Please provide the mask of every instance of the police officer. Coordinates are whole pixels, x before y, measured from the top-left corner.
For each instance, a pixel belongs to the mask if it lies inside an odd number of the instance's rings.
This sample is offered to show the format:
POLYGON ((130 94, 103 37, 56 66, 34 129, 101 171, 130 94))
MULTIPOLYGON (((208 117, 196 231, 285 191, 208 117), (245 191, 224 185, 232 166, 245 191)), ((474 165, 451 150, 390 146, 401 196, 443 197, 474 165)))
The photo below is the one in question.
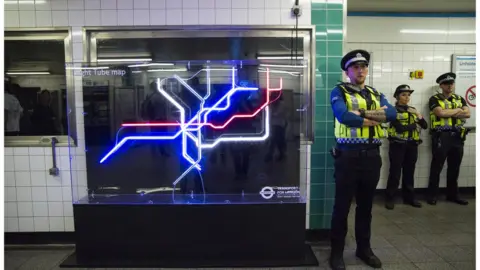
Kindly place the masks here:
POLYGON ((414 91, 407 85, 401 85, 396 88, 394 96, 397 100, 395 106, 397 113, 397 119, 390 123, 389 134, 389 139, 390 143, 389 152, 390 168, 386 191, 386 198, 385 207, 390 210, 394 208, 394 197, 399 185, 400 175, 402 175, 402 192, 403 202, 417 208, 421 208, 421 203, 415 198, 414 189, 414 175, 416 163, 418 156, 418 145, 422 143, 420 136, 420 129, 427 129, 428 124, 419 112, 413 107, 409 106, 410 96, 414 91))
POLYGON ((335 120, 335 127, 334 131, 337 143, 331 152, 335 160, 335 177, 336 185, 335 200, 331 224, 331 253, 329 262, 332 269, 345 269, 343 253, 347 231, 347 219, 353 197, 356 197, 355 233, 357 245, 356 256, 370 266, 376 268, 381 268, 381 261, 373 253, 370 245, 371 229, 371 213, 374 194, 379 179, 382 162, 379 149, 382 138, 386 137, 386 132, 380 124, 391 121, 396 119, 396 109, 390 105, 383 95, 373 88, 365 85, 365 80, 368 74, 368 67, 370 55, 366 50, 355 50, 346 54, 341 61, 341 67, 349 78, 351 83, 340 83, 331 91, 331 104, 335 120))
POLYGON ((440 85, 442 92, 432 96, 429 101, 431 126, 432 146, 432 157, 429 180, 427 204, 436 205, 440 174, 446 160, 448 161, 447 176, 447 201, 467 206, 468 202, 459 198, 458 193, 458 179, 460 167, 463 156, 464 141, 469 130, 464 127, 465 119, 470 118, 470 111, 464 98, 453 93, 455 85, 456 74, 452 73, 445 73, 437 78, 436 82, 440 85))

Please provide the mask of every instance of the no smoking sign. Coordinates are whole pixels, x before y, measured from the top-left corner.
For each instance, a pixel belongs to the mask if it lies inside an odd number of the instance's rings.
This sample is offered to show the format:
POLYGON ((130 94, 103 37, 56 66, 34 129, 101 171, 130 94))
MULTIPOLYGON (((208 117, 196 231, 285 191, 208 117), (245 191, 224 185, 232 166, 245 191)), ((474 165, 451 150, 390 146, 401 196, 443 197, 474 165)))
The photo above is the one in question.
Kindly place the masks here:
POLYGON ((466 90, 465 99, 468 105, 472 107, 476 107, 476 87, 475 85, 466 90))

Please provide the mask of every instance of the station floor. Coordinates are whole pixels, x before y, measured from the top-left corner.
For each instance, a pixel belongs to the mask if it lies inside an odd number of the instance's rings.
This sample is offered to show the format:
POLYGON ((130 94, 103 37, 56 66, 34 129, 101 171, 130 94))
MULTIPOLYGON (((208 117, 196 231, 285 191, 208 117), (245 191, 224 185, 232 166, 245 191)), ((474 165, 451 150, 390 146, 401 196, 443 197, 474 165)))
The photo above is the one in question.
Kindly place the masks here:
MULTIPOLYGON (((373 212, 372 233, 372 246, 374 251, 384 264, 383 269, 411 270, 409 269, 440 270, 454 269, 463 270, 475 269, 475 200, 470 198, 468 206, 461 206, 439 201, 437 206, 424 205, 420 210, 404 205, 398 204, 394 210, 386 210, 381 202, 376 202, 373 212)), ((5 269, 40 270, 60 269, 58 265, 63 259, 71 253, 73 249, 51 250, 14 250, 6 249, 5 254, 5 269)), ((355 245, 353 225, 354 207, 352 206, 349 223, 349 232, 346 249, 344 255, 348 270, 361 269, 371 269, 355 258, 355 245)), ((317 269, 328 269, 327 260, 330 251, 326 242, 324 243, 314 243, 313 248, 320 263, 318 267, 276 268, 271 269, 286 270, 302 269, 306 270, 317 269)))

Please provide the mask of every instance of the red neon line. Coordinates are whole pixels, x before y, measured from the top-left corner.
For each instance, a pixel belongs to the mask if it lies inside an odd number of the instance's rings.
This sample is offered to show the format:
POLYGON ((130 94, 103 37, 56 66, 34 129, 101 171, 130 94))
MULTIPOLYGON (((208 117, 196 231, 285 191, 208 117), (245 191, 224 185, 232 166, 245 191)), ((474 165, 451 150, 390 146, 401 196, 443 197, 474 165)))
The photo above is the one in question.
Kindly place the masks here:
MULTIPOLYGON (((280 88, 274 88, 270 89, 269 80, 269 74, 267 71, 267 97, 265 103, 258 109, 252 114, 244 114, 234 115, 221 126, 217 126, 211 123, 192 123, 188 125, 200 125, 209 126, 214 129, 221 129, 225 128, 228 124, 236 118, 250 118, 254 117, 262 110, 268 105, 276 101, 281 95, 281 94, 274 100, 270 102, 270 92, 278 92, 282 90, 283 82, 281 77, 280 80, 280 88)), ((171 122, 169 123, 126 123, 122 124, 122 127, 151 127, 172 126, 180 126, 180 123, 175 123, 171 122)))

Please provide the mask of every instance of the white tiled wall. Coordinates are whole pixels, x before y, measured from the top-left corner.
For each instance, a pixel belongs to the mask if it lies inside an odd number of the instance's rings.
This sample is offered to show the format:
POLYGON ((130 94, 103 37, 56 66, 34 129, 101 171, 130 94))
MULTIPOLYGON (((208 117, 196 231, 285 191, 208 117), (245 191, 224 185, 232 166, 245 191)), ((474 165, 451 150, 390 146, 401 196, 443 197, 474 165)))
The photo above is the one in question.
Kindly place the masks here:
POLYGON ((475 18, 428 18, 406 17, 373 17, 349 16, 347 19, 347 34, 346 41, 351 42, 386 43, 415 43, 438 44, 444 44, 448 43, 455 44, 464 43, 471 44, 475 44, 475 18))
MULTIPOLYGON (((16 1, 11 0, 4 2, 5 12, 5 27, 18 28, 72 27, 73 58, 75 62, 83 62, 82 26, 117 26, 152 25, 260 25, 264 24, 275 25, 294 25, 295 21, 290 14, 290 10, 295 0, 90 0, 56 0, 16 1)), ((68 148, 59 149, 57 160, 61 173, 59 177, 53 177, 47 174, 52 162, 50 148, 7 148, 5 154, 5 203, 5 232, 30 231, 73 231, 72 203, 70 175, 68 167, 68 148)), ((79 147, 72 152, 72 183, 84 195, 86 184, 86 171, 84 147, 84 138, 82 88, 82 80, 75 80, 76 113, 79 147)), ((304 12, 299 19, 299 25, 311 25, 311 0, 299 0, 304 12)), ((310 166, 305 164, 306 169, 310 166)))
MULTIPOLYGON (((134 0, 43 0, 31 1, 21 0, 15 1, 9 0, 5 5, 5 27, 41 27, 64 26, 114 26, 119 25, 126 26, 131 25, 227 25, 231 24, 242 25, 260 25, 264 24, 277 25, 290 25, 296 22, 290 15, 290 10, 295 0, 134 0)), ((299 25, 310 25, 310 0, 299 0, 303 10, 303 14, 299 21, 299 25)))
MULTIPOLYGON (((428 99, 439 89, 435 81, 438 76, 451 70, 451 54, 475 54, 475 35, 445 34, 453 29, 474 30, 475 19, 453 18, 430 18, 348 17, 346 50, 359 49, 364 49, 372 53, 372 62, 370 66, 370 84, 386 95, 390 102, 394 103, 393 93, 399 84, 408 84, 416 91, 412 94, 411 105, 420 109, 428 122, 428 99), (433 29, 440 34, 412 34, 408 37, 400 35, 400 29, 420 30, 433 29), (410 80, 408 73, 411 69, 418 70, 424 70, 424 80, 410 80), (370 25, 377 25, 375 32, 368 30, 370 25)), ((475 133, 469 135, 466 142, 459 180, 459 186, 464 187, 475 186, 475 133)), ((431 150, 428 132, 422 132, 422 138, 424 142, 419 148, 419 156, 416 169, 415 186, 420 188, 427 187, 430 167, 431 150)), ((383 164, 381 178, 378 188, 385 188, 388 176, 389 163, 388 158, 388 141, 382 148, 383 164)), ((441 176, 441 187, 446 185, 446 164, 441 176)))
POLYGON ((68 148, 61 148, 57 149, 57 167, 60 169, 61 173, 57 178, 48 174, 48 169, 52 167, 52 159, 51 150, 47 148, 37 147, 23 148, 5 148, 5 230, 8 232, 55 231, 73 231, 73 215, 71 182, 69 169, 68 152, 68 148))

